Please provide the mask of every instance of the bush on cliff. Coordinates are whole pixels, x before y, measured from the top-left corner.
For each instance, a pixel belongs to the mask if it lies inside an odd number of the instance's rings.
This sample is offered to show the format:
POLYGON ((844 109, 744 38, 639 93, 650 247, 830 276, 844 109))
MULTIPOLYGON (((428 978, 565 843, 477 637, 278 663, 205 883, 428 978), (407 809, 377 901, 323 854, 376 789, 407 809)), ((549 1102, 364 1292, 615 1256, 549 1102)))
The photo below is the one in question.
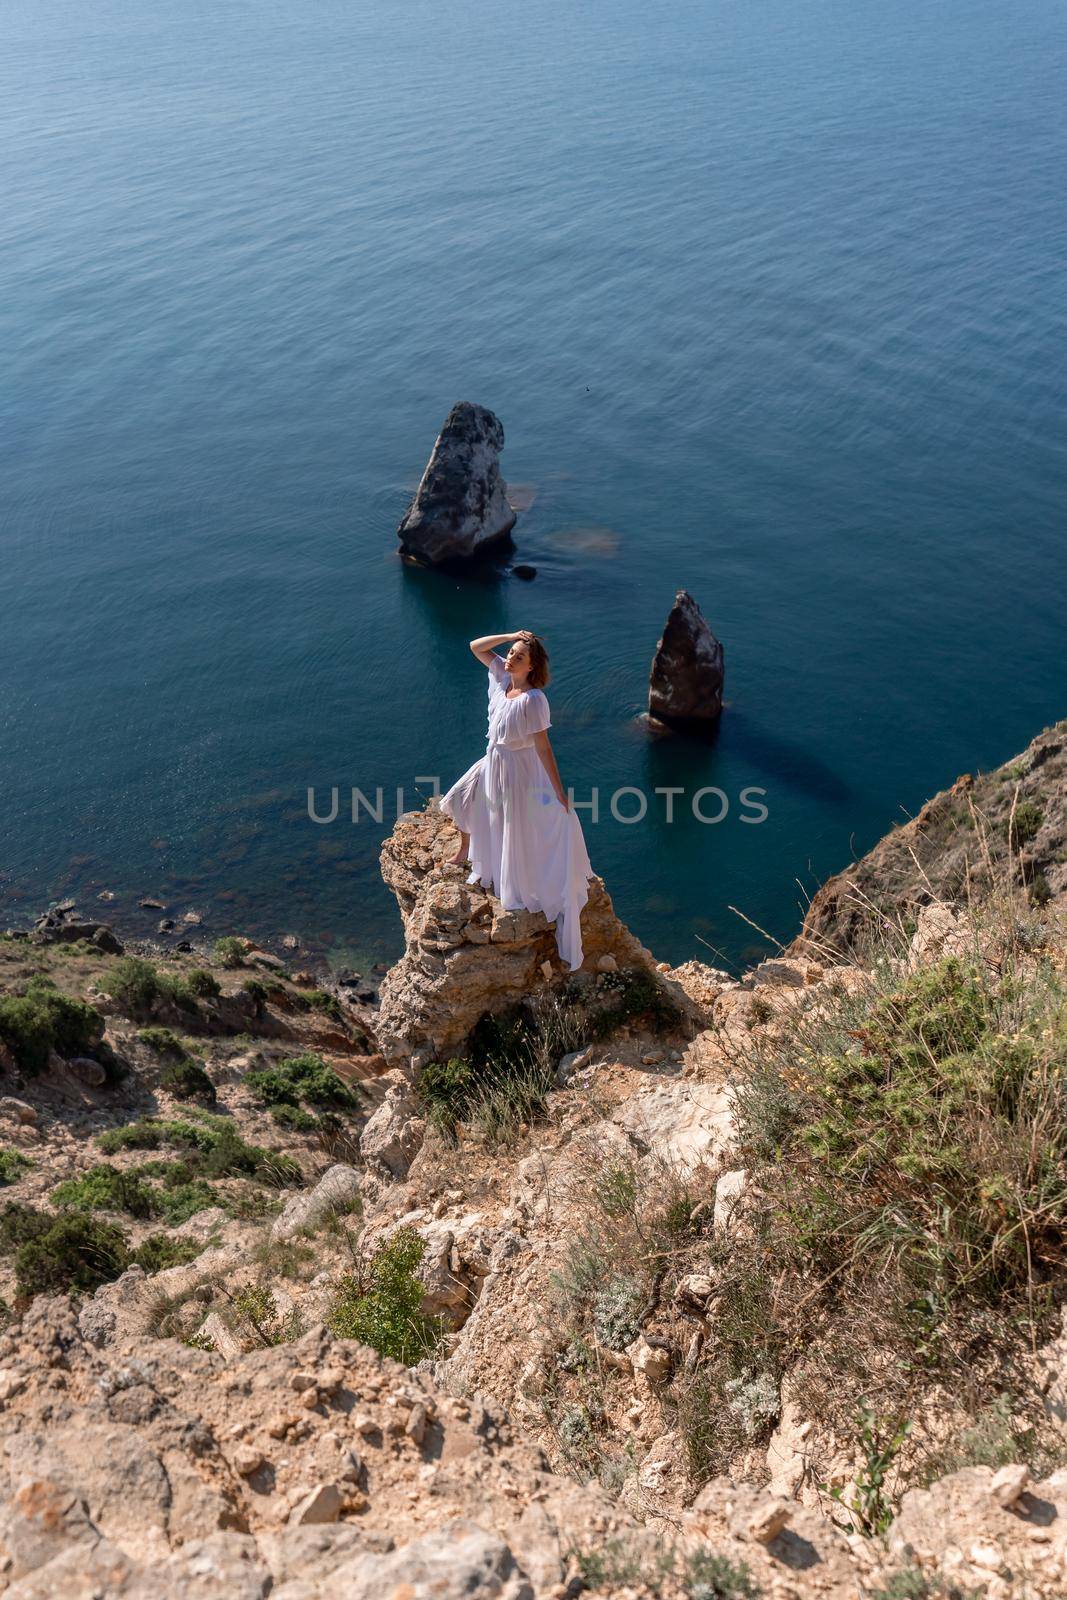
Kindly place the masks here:
POLYGON ((243 941, 239 938, 227 936, 215 940, 214 947, 214 954, 217 961, 224 967, 228 969, 236 969, 245 965, 246 950, 243 941))
POLYGON ((336 1335, 368 1345, 379 1353, 410 1366, 436 1351, 445 1332, 440 1318, 427 1315, 421 1309, 424 1289, 416 1274, 426 1248, 424 1242, 413 1229, 405 1225, 379 1246, 367 1262, 361 1263, 356 1272, 342 1280, 327 1323, 336 1335))
POLYGON ((127 956, 118 960, 103 980, 103 987, 128 1015, 137 1016, 149 1014, 157 1001, 168 1001, 186 1011, 195 1011, 198 997, 215 998, 221 993, 220 986, 212 974, 203 969, 193 969, 185 977, 160 971, 152 962, 138 957, 127 956))
POLYGON ((981 1371, 1012 1372, 1022 1354, 1053 1334, 1059 1278, 1067 1246, 1067 995, 1062 976, 1043 958, 1013 943, 994 960, 947 958, 910 972, 886 960, 858 993, 841 996, 832 1010, 801 1008, 789 1024, 737 1042, 739 1159, 751 1174, 739 1223, 710 1242, 708 1266, 717 1284, 715 1340, 707 1358, 677 1393, 681 1420, 697 1476, 723 1470, 739 1445, 767 1437, 777 1405, 747 1434, 736 1401, 761 1382, 774 1393, 786 1371, 801 1409, 849 1432, 859 1395, 888 1426, 909 1417, 923 1392, 939 1381, 962 1394, 981 1390, 981 1371), (736 1416, 734 1438, 723 1419, 736 1416))
POLYGON ((217 1099, 215 1087, 202 1063, 188 1056, 184 1056, 181 1060, 169 1063, 160 1076, 160 1086, 179 1099, 186 1100, 202 1099, 213 1105, 217 1099))
POLYGON ((130 1149, 157 1150, 165 1147, 181 1151, 191 1170, 200 1177, 214 1178, 244 1176, 272 1186, 297 1185, 303 1183, 303 1174, 297 1162, 282 1153, 246 1143, 228 1118, 203 1111, 188 1112, 189 1119, 143 1119, 103 1133, 96 1139, 100 1149, 109 1154, 130 1149))
POLYGON ((15 1267, 18 1293, 26 1298, 39 1294, 90 1293, 103 1283, 111 1281, 125 1271, 130 1259, 125 1235, 120 1228, 96 1218, 76 1213, 53 1215, 38 1212, 21 1219, 21 1240, 15 1251, 15 1267))
POLYGON ((60 1182, 52 1191, 50 1199, 60 1210, 101 1210, 126 1213, 134 1218, 146 1219, 156 1214, 157 1206, 152 1190, 137 1176, 106 1163, 99 1163, 77 1177, 60 1182))
POLYGON ((284 1106, 294 1108, 303 1103, 322 1110, 355 1111, 359 1104, 358 1097, 345 1083, 341 1077, 316 1054, 306 1053, 299 1056, 287 1058, 269 1067, 254 1070, 245 1075, 244 1083, 260 1103, 273 1109, 284 1106))
POLYGON ((6 1186, 15 1183, 32 1165, 31 1160, 21 1152, 15 1149, 0 1149, 0 1186, 6 1186))
POLYGON ((49 979, 38 976, 30 980, 22 994, 0 996, 0 1039, 10 1047, 22 1072, 29 1076, 38 1075, 47 1068, 51 1051, 56 1051, 60 1056, 69 1057, 90 1053, 101 1034, 102 1019, 97 1011, 85 1002, 73 999, 61 993, 49 979))

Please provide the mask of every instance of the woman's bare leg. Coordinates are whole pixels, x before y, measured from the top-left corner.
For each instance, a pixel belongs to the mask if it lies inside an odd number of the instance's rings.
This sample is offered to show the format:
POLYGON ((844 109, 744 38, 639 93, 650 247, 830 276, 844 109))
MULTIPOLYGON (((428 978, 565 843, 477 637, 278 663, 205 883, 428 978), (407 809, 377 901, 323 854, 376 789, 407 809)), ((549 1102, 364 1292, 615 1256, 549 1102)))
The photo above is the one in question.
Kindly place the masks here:
POLYGON ((454 856, 449 859, 449 864, 453 864, 459 866, 467 863, 470 840, 470 834, 460 831, 460 846, 454 856))

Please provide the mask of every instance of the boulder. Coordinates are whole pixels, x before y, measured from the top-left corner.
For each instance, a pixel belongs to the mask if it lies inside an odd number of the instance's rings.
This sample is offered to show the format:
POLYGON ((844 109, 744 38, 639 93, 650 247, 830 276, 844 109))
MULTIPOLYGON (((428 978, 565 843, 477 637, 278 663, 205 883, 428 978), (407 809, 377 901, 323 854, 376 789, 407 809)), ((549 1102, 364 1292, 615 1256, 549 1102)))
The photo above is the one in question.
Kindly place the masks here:
MULTIPOLYGON (((456 835, 451 823, 432 802, 424 812, 403 814, 382 847, 381 866, 384 881, 395 893, 404 924, 406 953, 383 979, 375 1028, 379 1049, 390 1064, 407 1066, 458 1053, 479 1017, 504 1010, 538 992, 547 996, 574 982, 573 976, 560 969, 552 924, 540 913, 504 911, 490 891, 464 882, 464 869, 445 865, 455 848, 456 835)), ((580 915, 585 959, 582 971, 593 983, 600 956, 610 952, 620 969, 641 969, 659 986, 684 1017, 695 1018, 696 1010, 681 989, 658 972, 654 959, 617 917, 601 878, 589 881, 589 898, 580 915)))
POLYGON ((612 1114, 611 1121, 629 1135, 641 1150, 648 1153, 655 1162, 684 1177, 721 1161, 733 1140, 735 1129, 731 1094, 728 1088, 718 1085, 675 1080, 657 1083, 633 1096, 612 1114))
POLYGON ((723 647, 712 633, 696 602, 686 590, 679 590, 654 656, 650 674, 648 704, 649 715, 658 721, 672 726, 706 728, 713 726, 721 716, 724 675, 723 647))
POLYGON ((292 1195, 273 1224, 271 1230, 271 1239, 275 1241, 291 1238, 302 1232, 309 1231, 331 1216, 346 1213, 355 1205, 360 1195, 360 1177, 355 1168, 343 1163, 337 1163, 329 1168, 313 1190, 292 1195))
POLYGON ((389 1554, 358 1558, 336 1569, 331 1576, 333 1591, 351 1600, 385 1600, 386 1596, 406 1600, 511 1600, 535 1600, 532 1586, 517 1566, 510 1549, 501 1538, 464 1518, 458 1518, 389 1554))
POLYGON ((397 531, 402 555, 421 564, 436 565, 442 562, 468 559, 509 534, 517 518, 506 497, 506 486, 499 473, 499 454, 504 445, 504 430, 498 418, 486 408, 463 401, 453 406, 439 435, 414 498, 397 531))
POLYGON ((360 1137, 360 1152, 367 1165, 383 1168, 397 1179, 406 1176, 410 1163, 422 1144, 425 1132, 425 1123, 418 1115, 418 1109, 407 1082, 399 1082, 390 1087, 383 1101, 367 1122, 360 1137))

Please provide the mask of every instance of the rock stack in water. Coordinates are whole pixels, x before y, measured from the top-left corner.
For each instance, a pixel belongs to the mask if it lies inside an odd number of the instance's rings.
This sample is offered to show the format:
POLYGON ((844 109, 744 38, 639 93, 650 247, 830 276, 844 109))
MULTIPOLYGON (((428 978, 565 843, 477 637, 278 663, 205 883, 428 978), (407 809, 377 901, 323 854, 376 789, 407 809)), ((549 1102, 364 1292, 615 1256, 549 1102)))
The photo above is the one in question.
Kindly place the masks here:
POLYGON ((472 558, 493 543, 506 537, 517 519, 506 497, 506 485, 500 474, 499 454, 504 445, 504 429, 496 415, 482 406, 463 401, 453 406, 440 432, 414 498, 397 531, 403 557, 427 565, 472 558))
POLYGON ((698 730, 712 728, 721 716, 724 678, 724 656, 722 644, 715 638, 695 601, 687 591, 679 589, 655 653, 650 672, 648 707, 650 717, 663 724, 698 730))

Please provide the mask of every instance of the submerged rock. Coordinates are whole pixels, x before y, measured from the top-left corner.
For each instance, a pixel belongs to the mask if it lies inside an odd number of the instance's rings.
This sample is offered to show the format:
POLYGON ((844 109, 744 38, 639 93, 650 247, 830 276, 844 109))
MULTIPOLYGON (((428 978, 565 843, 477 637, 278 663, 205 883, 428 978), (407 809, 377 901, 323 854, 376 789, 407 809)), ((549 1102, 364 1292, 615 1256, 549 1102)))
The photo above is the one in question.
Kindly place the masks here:
POLYGON ((649 716, 669 725, 703 727, 714 726, 721 714, 724 677, 723 645, 715 638, 695 601, 687 591, 679 590, 657 647, 650 672, 648 706, 649 716))
POLYGON ((403 556, 432 566, 447 561, 468 559, 508 534, 517 519, 506 497, 506 486, 500 474, 498 456, 504 445, 504 429, 499 419, 486 408, 464 401, 454 405, 439 435, 413 500, 397 531, 403 556))

